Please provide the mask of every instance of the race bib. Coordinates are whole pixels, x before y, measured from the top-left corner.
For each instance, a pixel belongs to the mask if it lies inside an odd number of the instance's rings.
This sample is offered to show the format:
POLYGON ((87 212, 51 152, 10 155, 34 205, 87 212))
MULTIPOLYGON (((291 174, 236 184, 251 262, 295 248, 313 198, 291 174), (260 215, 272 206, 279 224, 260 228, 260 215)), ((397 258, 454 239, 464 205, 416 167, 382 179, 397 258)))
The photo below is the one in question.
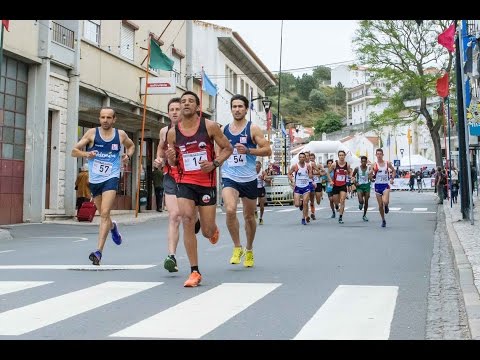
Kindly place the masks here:
POLYGON ((388 183, 388 175, 384 174, 377 174, 377 183, 388 183))
POLYGON ((208 160, 207 156, 207 152, 205 150, 203 151, 199 151, 199 152, 183 154, 183 158, 185 171, 194 171, 199 170, 201 169, 200 165, 200 161, 204 160, 208 160))
POLYGON ((247 161, 246 154, 238 154, 238 152, 236 148, 235 148, 232 154, 228 159, 228 165, 231 167, 245 166, 247 163, 247 161))
POLYGON ((320 182, 319 176, 313 176, 313 182, 318 183, 320 182))
POLYGON ((367 184, 368 182, 368 175, 360 175, 359 178, 359 184, 367 184))
POLYGON ((103 161, 97 160, 95 159, 93 163, 93 167, 92 172, 97 175, 104 176, 106 177, 111 175, 113 164, 114 163, 103 161))
POLYGON ((340 175, 340 174, 336 176, 336 180, 340 182, 345 181, 345 175, 340 175))

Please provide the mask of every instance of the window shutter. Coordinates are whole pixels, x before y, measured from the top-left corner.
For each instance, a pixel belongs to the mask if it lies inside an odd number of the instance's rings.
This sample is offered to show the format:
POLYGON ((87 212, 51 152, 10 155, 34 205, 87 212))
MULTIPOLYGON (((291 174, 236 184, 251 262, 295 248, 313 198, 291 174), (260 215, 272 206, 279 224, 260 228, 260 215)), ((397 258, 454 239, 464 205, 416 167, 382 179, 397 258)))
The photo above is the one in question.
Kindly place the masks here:
POLYGON ((121 34, 121 56, 133 61, 134 59, 134 31, 131 27, 123 25, 122 23, 121 34))

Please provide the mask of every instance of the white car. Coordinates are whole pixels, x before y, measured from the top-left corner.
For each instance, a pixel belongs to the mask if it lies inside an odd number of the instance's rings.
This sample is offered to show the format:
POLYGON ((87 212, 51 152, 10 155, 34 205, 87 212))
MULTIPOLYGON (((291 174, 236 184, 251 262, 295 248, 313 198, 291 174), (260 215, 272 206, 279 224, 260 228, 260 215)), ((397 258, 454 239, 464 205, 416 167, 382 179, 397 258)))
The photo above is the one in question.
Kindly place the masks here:
POLYGON ((272 181, 271 185, 267 184, 265 185, 266 197, 266 205, 294 205, 293 193, 293 189, 291 186, 287 175, 276 175, 271 177, 272 181))

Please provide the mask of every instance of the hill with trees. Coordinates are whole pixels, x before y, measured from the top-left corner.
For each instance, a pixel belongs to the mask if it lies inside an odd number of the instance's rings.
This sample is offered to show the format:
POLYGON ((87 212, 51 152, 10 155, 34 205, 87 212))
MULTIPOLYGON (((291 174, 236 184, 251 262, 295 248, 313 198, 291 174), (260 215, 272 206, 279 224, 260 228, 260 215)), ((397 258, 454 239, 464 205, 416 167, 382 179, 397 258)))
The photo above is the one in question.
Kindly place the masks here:
MULTIPOLYGON (((286 124, 297 124, 306 127, 315 127, 315 134, 327 133, 339 130, 342 126, 342 121, 346 115, 346 96, 345 89, 340 82, 334 87, 329 86, 331 79, 331 69, 324 66, 318 66, 313 70, 312 74, 303 74, 297 77, 290 73, 282 73, 279 79, 280 83, 280 113, 286 124)), ((278 107, 278 86, 268 88, 266 94, 272 101, 272 113, 276 115, 278 107)))

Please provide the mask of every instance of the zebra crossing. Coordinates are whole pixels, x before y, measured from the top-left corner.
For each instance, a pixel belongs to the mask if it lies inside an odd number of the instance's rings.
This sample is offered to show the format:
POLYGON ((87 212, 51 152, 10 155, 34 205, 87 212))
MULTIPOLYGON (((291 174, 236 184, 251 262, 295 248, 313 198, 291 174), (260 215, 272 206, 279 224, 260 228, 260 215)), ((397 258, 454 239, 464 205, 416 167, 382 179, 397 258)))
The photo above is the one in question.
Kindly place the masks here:
MULTIPOLYGON (((188 289, 187 298, 183 297, 167 308, 163 308, 158 304, 152 304, 160 310, 153 314, 146 313, 146 318, 140 320, 136 316, 136 307, 121 314, 135 319, 126 322, 121 329, 105 334, 106 338, 196 339, 200 339, 230 322, 241 323, 243 313, 259 302, 276 302, 282 295, 282 283, 221 283, 211 287, 200 287, 198 292, 188 289)), ((55 281, 0 281, 0 336, 25 336, 34 331, 38 334, 47 327, 54 324, 61 326, 61 321, 82 321, 77 317, 98 309, 103 309, 95 315, 107 317, 97 321, 108 324, 108 307, 115 307, 120 300, 144 295, 150 291, 156 291, 155 296, 166 290, 165 282, 107 281, 61 294, 61 289, 51 297, 15 308, 14 295, 27 297, 29 292, 40 288, 44 290, 53 285, 55 281)), ((312 339, 388 339, 398 294, 398 286, 339 285, 330 295, 323 304, 319 304, 317 308, 291 338, 295 340, 312 339)), ((293 320, 299 318, 295 311, 301 311, 299 306, 294 306, 288 314, 293 320)), ((265 325, 269 318, 263 313, 259 318, 260 326, 265 325)))

